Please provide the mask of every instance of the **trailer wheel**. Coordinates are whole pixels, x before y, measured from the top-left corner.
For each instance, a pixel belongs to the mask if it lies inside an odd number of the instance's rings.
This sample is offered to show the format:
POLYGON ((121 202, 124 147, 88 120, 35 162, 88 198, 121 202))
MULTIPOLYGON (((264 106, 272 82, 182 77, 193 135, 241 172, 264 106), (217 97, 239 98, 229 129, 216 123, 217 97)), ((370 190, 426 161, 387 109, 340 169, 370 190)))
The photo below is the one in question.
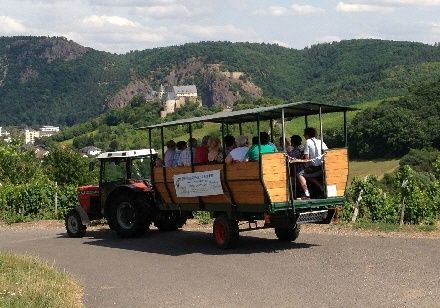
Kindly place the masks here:
POLYGON ((300 231, 300 225, 296 224, 293 228, 283 228, 275 227, 275 233, 277 237, 280 241, 294 241, 298 238, 300 231))
POLYGON ((110 215, 111 226, 117 233, 120 237, 134 237, 143 234, 148 228, 151 223, 151 219, 147 216, 147 204, 144 204, 145 198, 142 198, 133 194, 117 196, 112 203, 110 215))
POLYGON ((224 249, 231 248, 236 246, 239 238, 239 234, 238 223, 234 220, 229 219, 226 215, 221 215, 216 218, 213 225, 213 232, 214 240, 218 248, 224 249))
POLYGON ((74 209, 71 209, 67 214, 65 218, 65 225, 68 236, 72 238, 81 238, 85 235, 86 231, 86 226, 82 224, 81 218, 78 212, 74 209))

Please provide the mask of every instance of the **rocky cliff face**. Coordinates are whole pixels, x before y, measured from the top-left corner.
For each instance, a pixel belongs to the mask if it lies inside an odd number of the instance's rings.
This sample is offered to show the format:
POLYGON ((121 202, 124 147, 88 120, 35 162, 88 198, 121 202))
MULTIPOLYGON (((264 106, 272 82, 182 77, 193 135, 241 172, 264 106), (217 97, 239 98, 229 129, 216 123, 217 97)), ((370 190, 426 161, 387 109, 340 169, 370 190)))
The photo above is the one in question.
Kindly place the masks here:
POLYGON ((224 72, 220 70, 220 65, 216 64, 206 64, 200 59, 192 58, 173 68, 165 79, 165 85, 172 85, 187 84, 196 83, 199 94, 202 98, 203 105, 210 106, 216 105, 224 107, 232 107, 235 101, 245 96, 259 97, 262 96, 262 90, 250 81, 243 77, 243 73, 239 72, 224 72))
POLYGON ((152 89, 146 81, 136 80, 131 82, 126 86, 122 89, 116 93, 116 95, 107 100, 103 107, 106 111, 108 109, 121 108, 127 106, 131 99, 135 96, 142 96, 148 100, 153 98, 152 89))
POLYGON ((74 60, 84 55, 88 49, 72 41, 62 38, 54 38, 42 37, 31 39, 25 37, 12 40, 4 47, 4 54, 0 54, 0 85, 1 87, 8 76, 9 63, 13 63, 14 67, 20 67, 19 76, 19 82, 23 84, 39 76, 38 68, 57 60, 63 60, 67 61, 74 60))
POLYGON ((32 58, 38 58, 46 60, 47 63, 57 60, 74 60, 84 55, 88 49, 74 42, 61 37, 54 38, 40 37, 39 38, 32 40, 26 38, 13 40, 7 47, 7 54, 14 54, 16 59, 20 62, 27 61, 32 58))

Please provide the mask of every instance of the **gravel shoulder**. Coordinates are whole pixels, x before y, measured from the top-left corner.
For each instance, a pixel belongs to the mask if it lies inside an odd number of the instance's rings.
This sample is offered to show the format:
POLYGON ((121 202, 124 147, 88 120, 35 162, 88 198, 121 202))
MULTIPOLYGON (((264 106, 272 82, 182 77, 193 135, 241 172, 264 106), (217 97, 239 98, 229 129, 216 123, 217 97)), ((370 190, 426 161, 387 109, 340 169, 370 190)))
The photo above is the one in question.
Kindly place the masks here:
MULTIPOLYGON (((344 236, 361 236, 359 237, 374 236, 396 238, 440 238, 440 221, 436 224, 436 229, 432 231, 422 231, 415 228, 409 227, 403 231, 383 231, 355 228, 350 225, 339 223, 327 225, 313 224, 306 224, 301 226, 301 234, 324 234, 344 236)), ((7 224, 0 222, 0 230, 25 230, 29 229, 42 230, 64 229, 64 222, 56 220, 43 220, 37 221, 11 224, 7 224)), ((200 224, 196 219, 190 219, 184 227, 184 230, 212 230, 212 224, 200 224)), ((87 230, 105 230, 109 228, 104 224, 99 224, 97 225, 89 226, 87 230)), ((269 233, 273 233, 273 229, 259 229, 251 232, 269 233)), ((262 226, 262 221, 258 223, 262 226)))

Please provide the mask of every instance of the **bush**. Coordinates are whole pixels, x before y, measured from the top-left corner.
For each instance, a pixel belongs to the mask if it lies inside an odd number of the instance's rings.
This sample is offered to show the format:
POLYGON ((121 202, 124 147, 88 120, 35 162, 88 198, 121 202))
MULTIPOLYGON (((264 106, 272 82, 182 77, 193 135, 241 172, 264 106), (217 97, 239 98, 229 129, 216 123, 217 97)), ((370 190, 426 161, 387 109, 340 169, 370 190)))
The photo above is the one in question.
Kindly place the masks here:
MULTIPOLYGON (((345 212, 355 207, 356 202, 359 198, 358 206, 359 210, 358 218, 368 220, 374 222, 396 223, 398 215, 395 203, 393 199, 383 191, 376 176, 367 176, 364 180, 354 179, 350 188, 348 197, 349 203, 345 208, 345 212)), ((344 218, 351 217, 348 214, 344 214, 344 218)))
POLYGON ((77 203, 76 191, 75 187, 71 186, 57 187, 54 182, 48 181, 39 181, 31 183, 14 185, 10 184, 3 185, 0 189, 0 220, 10 223, 28 221, 36 219, 62 219, 70 208, 77 203), (55 215, 55 203, 56 195, 58 200, 57 207, 57 212, 55 215))
MULTIPOLYGON (((433 224, 439 216, 440 210, 440 180, 439 173, 436 174, 433 181, 428 183, 420 180, 420 176, 409 166, 403 166, 396 174, 387 176, 385 187, 375 176, 368 176, 363 180, 356 178, 353 181, 348 193, 348 200, 343 209, 342 216, 343 220, 350 221, 352 216, 353 211, 357 204, 359 210, 358 219, 368 222, 399 223, 403 204, 405 204, 404 218, 404 222, 410 224, 433 224)), ((435 169, 440 171, 440 160, 438 159, 436 163, 435 169)))

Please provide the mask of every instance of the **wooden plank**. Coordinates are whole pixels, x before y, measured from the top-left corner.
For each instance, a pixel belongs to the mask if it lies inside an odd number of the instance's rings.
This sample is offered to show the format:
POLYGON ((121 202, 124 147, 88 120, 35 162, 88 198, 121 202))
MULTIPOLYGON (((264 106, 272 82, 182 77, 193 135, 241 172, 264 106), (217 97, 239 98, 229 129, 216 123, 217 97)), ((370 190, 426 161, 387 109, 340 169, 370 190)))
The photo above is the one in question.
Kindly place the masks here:
POLYGON ((246 192, 237 192, 235 193, 234 194, 234 198, 236 202, 238 205, 243 204, 264 204, 264 195, 262 194, 250 194, 246 192))
POLYGON ((154 174, 154 178, 155 182, 163 182, 163 173, 162 168, 156 167, 153 170, 154 174))
POLYGON ((223 164, 209 164, 207 165, 200 165, 193 167, 195 168, 195 172, 202 172, 216 170, 221 170, 219 171, 223 172, 223 164))
POLYGON ((269 189, 267 190, 269 195, 269 196, 274 195, 281 195, 288 192, 287 185, 283 186, 285 187, 281 187, 269 189))
POLYGON ((201 197, 203 203, 222 204, 232 204, 230 198, 229 198, 225 195, 214 195, 216 196, 211 196, 201 197))
POLYGON ((285 187, 287 188, 287 178, 285 179, 273 181, 266 181, 264 182, 266 189, 273 189, 285 187))
POLYGON ((259 179, 259 169, 258 162, 249 162, 245 163, 239 163, 231 164, 227 166, 227 178, 228 180, 253 179, 259 179))
POLYGON ((279 195, 271 196, 270 198, 272 203, 273 202, 287 202, 288 200, 288 194, 284 194, 286 195, 279 195))
POLYGON ((276 152, 278 153, 271 153, 263 154, 262 157, 262 161, 263 163, 269 161, 277 160, 281 160, 285 161, 285 158, 284 153, 280 152, 276 152))
POLYGON ((265 191, 264 190, 263 186, 259 183, 250 183, 252 184, 246 183, 229 183, 229 186, 233 194, 236 192, 241 192, 258 193, 262 193, 265 191))

